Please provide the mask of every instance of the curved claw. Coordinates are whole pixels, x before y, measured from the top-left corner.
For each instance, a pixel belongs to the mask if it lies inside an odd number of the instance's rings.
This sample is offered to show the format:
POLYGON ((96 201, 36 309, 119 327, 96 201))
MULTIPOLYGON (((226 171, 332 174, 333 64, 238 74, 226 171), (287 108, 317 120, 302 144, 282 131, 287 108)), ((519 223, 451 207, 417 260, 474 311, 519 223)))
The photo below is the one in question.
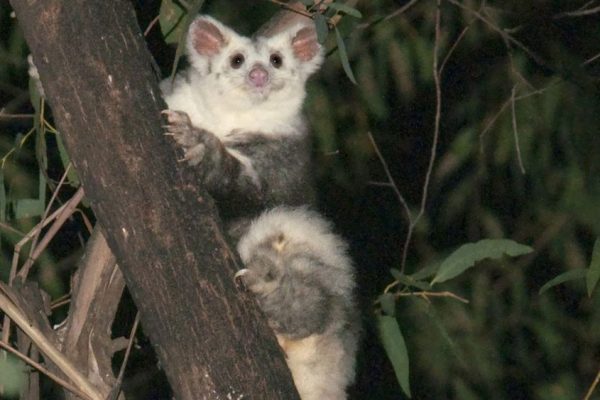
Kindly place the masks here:
POLYGON ((241 269, 234 275, 234 279, 238 279, 244 275, 248 272, 248 269, 241 269))
POLYGON ((238 287, 240 286, 244 286, 243 283, 244 282, 240 279, 248 272, 248 269, 240 269, 234 276, 234 282, 238 287))

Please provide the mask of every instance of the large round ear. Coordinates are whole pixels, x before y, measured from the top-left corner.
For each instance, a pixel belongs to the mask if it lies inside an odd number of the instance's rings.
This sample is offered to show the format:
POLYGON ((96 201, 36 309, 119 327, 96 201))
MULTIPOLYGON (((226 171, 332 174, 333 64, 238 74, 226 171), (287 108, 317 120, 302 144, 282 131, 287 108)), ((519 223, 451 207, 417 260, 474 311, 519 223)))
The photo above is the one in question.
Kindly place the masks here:
POLYGON ((306 62, 313 60, 320 53, 321 49, 317 39, 316 29, 312 26, 305 26, 298 30, 293 37, 291 42, 294 55, 299 61, 306 62))
POLYGON ((192 59, 197 56, 210 58, 220 53, 222 49, 226 46, 230 39, 232 31, 216 20, 207 16, 198 16, 190 25, 187 36, 187 46, 188 56, 192 59))
POLYGON ((318 43, 316 29, 313 22, 311 20, 310 23, 298 25, 292 31, 291 45, 294 56, 302 64, 302 68, 308 76, 319 68, 323 61, 324 56, 322 46, 318 43))

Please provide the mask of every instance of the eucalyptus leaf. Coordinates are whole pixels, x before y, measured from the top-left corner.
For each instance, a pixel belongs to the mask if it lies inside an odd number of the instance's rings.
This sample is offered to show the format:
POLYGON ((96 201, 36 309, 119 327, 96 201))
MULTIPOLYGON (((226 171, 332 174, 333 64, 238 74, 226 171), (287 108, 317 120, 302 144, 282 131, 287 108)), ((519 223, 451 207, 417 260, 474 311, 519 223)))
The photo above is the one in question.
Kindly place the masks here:
MULTIPOLYGON (((466 357, 448 331, 444 323, 443 318, 441 318, 436 310, 432 305, 427 303, 424 307, 425 308, 425 312, 429 317, 434 325, 437 329, 439 334, 450 350, 458 362, 466 369, 469 369, 465 362, 466 357)), ((419 308, 422 310, 423 306, 422 302, 419 308)))
POLYGON ((438 271, 431 284, 440 283, 453 278, 461 274, 466 270, 474 266, 476 262, 489 258, 498 259, 505 255, 513 257, 528 254, 534 250, 530 247, 508 239, 485 239, 478 242, 465 244, 459 248, 443 261, 438 271))
POLYGON ((411 278, 415 280, 420 280, 428 278, 436 274, 440 266, 439 264, 435 263, 433 263, 424 268, 421 269, 414 273, 410 275, 411 278))
POLYGON ((409 398, 411 397, 409 379, 409 360, 408 353, 405 342, 396 318, 380 314, 377 318, 377 324, 382 343, 388 357, 391 362, 398 381, 403 391, 409 398))
POLYGON ((399 270, 395 269, 390 269, 390 272, 394 278, 396 280, 405 286, 414 287, 425 291, 431 289, 431 287, 429 283, 414 279, 414 277, 408 275, 402 274, 399 270))
POLYGON ((190 7, 190 8, 180 24, 181 26, 181 31, 176 41, 177 47, 174 61, 170 77, 171 81, 173 79, 177 70, 178 65, 181 58, 185 49, 186 39, 186 34, 192 22, 198 14, 205 0, 196 0, 190 7))
POLYGON ((185 15, 185 10, 177 3, 173 0, 162 0, 159 13, 159 23, 162 34, 167 44, 173 44, 178 42, 182 34, 183 28, 182 20, 185 15))
POLYGON ((406 286, 413 287, 419 289, 423 291, 427 291, 431 289, 431 285, 427 282, 416 280, 410 276, 405 275, 401 275, 399 279, 399 282, 406 286))
POLYGON ((17 219, 34 217, 43 215, 44 209, 44 204, 40 203, 38 199, 33 199, 30 198, 26 199, 21 199, 15 200, 15 218, 17 219))
POLYGON ((389 293, 383 293, 383 294, 379 296, 379 301, 382 309, 385 315, 390 316, 395 316, 395 306, 396 302, 395 297, 393 294, 389 293))
POLYGON ((571 270, 563 273, 559 275, 547 282, 539 289, 539 294, 545 293, 544 292, 553 287, 566 282, 585 278, 588 271, 587 269, 574 269, 576 270, 571 270))
POLYGON ((352 83, 356 85, 357 83, 350 65, 345 45, 342 36, 336 26, 335 28, 335 32, 337 44, 339 52, 340 60, 342 64, 344 70, 347 76, 352 83))
POLYGON ((39 120, 40 107, 41 101, 41 96, 38 90, 36 82, 36 78, 30 76, 28 85, 29 87, 29 92, 31 105, 33 106, 35 112, 34 121, 37 124, 39 120), (37 117, 37 122, 36 120, 37 117))
POLYGON ((2 393, 8 396, 18 396, 25 387, 27 380, 27 370, 25 364, 17 359, 13 356, 6 357, 6 352, 0 352, 0 385, 3 389, 2 393))
POLYGON ((324 44, 327 38, 329 31, 328 22, 327 24, 327 19, 324 15, 320 14, 315 14, 314 19, 315 27, 317 35, 317 39, 320 44, 324 44))
POLYGON ((361 12, 354 8, 342 3, 332 3, 327 6, 330 8, 356 18, 362 18, 362 16, 361 12))
MULTIPOLYGON (((63 142, 62 137, 60 134, 55 135, 55 136, 60 158, 63 166, 66 169, 70 163, 70 159, 63 142)), ((79 187, 80 183, 78 176, 72 165, 67 175, 68 181, 72 186, 79 187)))
POLYGON ((37 217, 43 215, 45 210, 46 190, 46 185, 47 181, 43 172, 40 168, 39 173, 38 198, 28 198, 15 200, 15 216, 17 219, 24 218, 37 217))
POLYGON ((600 279, 600 238, 597 238, 595 242, 592 254, 590 265, 587 271, 586 278, 586 283, 588 295, 590 298, 597 284, 600 279))
MULTIPOLYGON (((47 147, 46 138, 46 131, 44 123, 39 123, 40 126, 36 125, 36 131, 35 152, 38 165, 45 173, 48 165, 47 147)), ((44 120, 43 119, 43 115, 40 115, 40 121, 44 120)))

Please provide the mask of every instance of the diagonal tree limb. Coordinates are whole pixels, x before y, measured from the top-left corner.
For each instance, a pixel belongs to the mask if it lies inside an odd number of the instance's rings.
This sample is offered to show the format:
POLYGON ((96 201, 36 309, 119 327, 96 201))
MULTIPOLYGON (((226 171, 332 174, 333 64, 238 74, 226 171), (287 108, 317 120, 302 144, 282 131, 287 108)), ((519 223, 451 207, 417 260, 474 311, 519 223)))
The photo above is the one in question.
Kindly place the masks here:
POLYGON ((224 240, 212 198, 181 174, 176 162, 175 151, 161 133, 160 109, 164 108, 151 66, 151 61, 135 19, 135 14, 129 2, 37 0, 11 0, 33 55, 58 127, 109 245, 116 256, 134 301, 140 312, 141 322, 155 348, 177 398, 184 399, 241 397, 263 399, 296 399, 297 395, 283 357, 269 328, 254 302, 247 294, 237 292, 233 281, 236 259, 224 240))

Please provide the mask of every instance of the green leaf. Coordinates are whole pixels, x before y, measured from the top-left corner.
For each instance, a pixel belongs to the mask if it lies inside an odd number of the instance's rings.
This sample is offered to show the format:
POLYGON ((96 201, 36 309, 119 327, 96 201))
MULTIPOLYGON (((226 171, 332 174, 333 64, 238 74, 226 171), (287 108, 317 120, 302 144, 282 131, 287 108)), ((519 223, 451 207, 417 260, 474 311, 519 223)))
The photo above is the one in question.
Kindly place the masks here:
POLYGON ((420 280, 425 279, 432 276, 437 272, 439 268, 439 264, 435 263, 427 266, 410 275, 411 278, 415 280, 420 280))
POLYGON ((38 123, 39 119, 41 100, 41 96, 37 88, 36 79, 30 76, 28 85, 29 87, 30 102, 34 109, 35 113, 34 120, 34 124, 38 123))
POLYGON ((27 371, 24 363, 16 359, 12 355, 7 358, 6 356, 6 352, 0 352, 0 386, 3 387, 3 394, 10 396, 18 396, 24 388, 27 381, 27 371))
POLYGON ((390 316, 380 315, 377 318, 377 324, 382 343, 388 357, 392 364, 398 381, 403 391, 409 398, 411 397, 409 379, 409 360, 408 353, 405 342, 396 319, 390 316))
POLYGON ((348 57, 345 45, 339 30, 335 26, 335 34, 341 62, 344 70, 346 74, 350 81, 356 85, 357 83, 351 68, 348 57))
POLYGON ((362 18, 362 14, 356 9, 345 4, 339 3, 332 3, 327 6, 330 8, 356 18, 362 18))
POLYGON ((185 14, 185 10, 173 0, 162 0, 159 13, 159 22, 162 34, 167 44, 178 43, 183 31, 183 26, 182 21, 185 14))
MULTIPOLYGON (((61 134, 56 134, 55 136, 60 158, 64 168, 66 169, 70 162, 70 159, 63 142, 61 134)), ((80 186, 80 182, 77 173, 72 165, 67 175, 68 182, 75 187, 80 186)))
POLYGON ((429 283, 417 280, 410 276, 403 274, 397 269, 390 269, 390 272, 394 278, 396 280, 402 284, 409 287, 415 287, 421 290, 426 291, 432 289, 429 283))
POLYGON ((396 303, 394 295, 390 293, 383 293, 383 294, 379 296, 379 301, 381 305, 381 307, 385 315, 390 316, 394 316, 395 314, 395 305, 396 303))
MULTIPOLYGON (((35 153, 38 165, 45 173, 48 165, 47 145, 46 140, 46 131, 44 123, 40 123, 39 126, 36 126, 35 147, 35 153)), ((44 120, 43 119, 43 115, 41 115, 40 121, 44 120)))
POLYGON ((300 0, 303 5, 304 3, 304 5, 309 7, 314 5, 314 0, 300 0))
POLYGON ((196 0, 191 6, 180 25, 182 25, 181 30, 176 41, 177 43, 177 47, 174 61, 170 77, 170 80, 174 78, 179 62, 183 54, 185 48, 186 38, 189 27, 191 23, 195 18, 199 12, 205 0, 196 0))
POLYGON ((571 270, 563 273, 557 276, 544 284, 539 290, 539 294, 543 293, 549 289, 560 284, 570 281, 585 278, 588 271, 587 269, 574 269, 576 270, 571 270))
POLYGON ((317 35, 317 39, 320 44, 324 44, 327 38, 329 31, 328 22, 327 24, 327 19, 324 15, 320 14, 315 14, 314 19, 315 27, 317 35))
POLYGON ((43 215, 45 209, 46 189, 46 179, 41 168, 39 169, 39 177, 38 198, 32 198, 20 199, 15 202, 15 219, 34 217, 43 215))
POLYGON ((426 303, 423 299, 419 309, 421 310, 425 305, 425 312, 428 316, 441 336, 443 340, 447 345, 453 355, 460 364, 466 369, 469 369, 465 362, 466 357, 448 331, 442 319, 439 315, 437 311, 432 304, 426 303))
POLYGON ((508 239, 485 239, 478 242, 465 244, 459 248, 443 261, 438 271, 431 284, 440 283, 453 278, 461 274, 466 270, 474 266, 476 262, 480 261, 487 258, 498 259, 505 255, 513 257, 529 253, 533 251, 531 247, 523 245, 508 239))
POLYGON ((597 284, 600 279, 600 238, 597 238, 595 242, 592 254, 592 258, 586 276, 586 283, 588 295, 590 298, 597 284))

